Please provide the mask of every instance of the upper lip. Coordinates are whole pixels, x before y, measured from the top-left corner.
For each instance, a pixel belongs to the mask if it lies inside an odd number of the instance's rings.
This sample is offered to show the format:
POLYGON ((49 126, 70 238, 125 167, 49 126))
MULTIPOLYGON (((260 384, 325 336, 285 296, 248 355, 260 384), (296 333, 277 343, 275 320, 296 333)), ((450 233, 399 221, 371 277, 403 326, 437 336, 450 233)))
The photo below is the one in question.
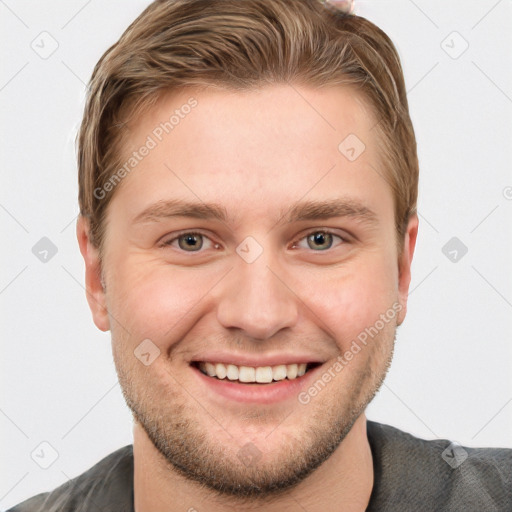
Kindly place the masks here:
POLYGON ((292 354, 280 353, 269 355, 239 354, 216 352, 204 353, 197 357, 192 359, 191 362, 202 362, 230 364, 238 366, 260 367, 292 364, 311 363, 317 364, 324 362, 318 356, 296 353, 292 354))

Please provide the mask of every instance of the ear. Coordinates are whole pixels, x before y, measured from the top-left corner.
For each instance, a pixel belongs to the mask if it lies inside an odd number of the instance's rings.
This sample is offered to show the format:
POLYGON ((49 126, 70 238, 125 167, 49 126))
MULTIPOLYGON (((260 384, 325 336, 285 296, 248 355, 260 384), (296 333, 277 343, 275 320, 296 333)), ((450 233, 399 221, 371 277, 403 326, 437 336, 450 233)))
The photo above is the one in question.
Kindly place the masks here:
POLYGON ((110 328, 104 287, 102 283, 102 276, 101 261, 98 250, 90 241, 89 232, 89 223, 87 219, 80 215, 77 222, 76 232, 80 250, 85 262, 85 273, 86 295, 87 300, 92 313, 94 323, 101 331, 108 331, 110 328))
POLYGON ((404 242, 402 252, 399 258, 399 273, 398 292, 401 309, 398 315, 398 325, 401 325, 405 318, 407 311, 407 303, 411 278, 411 265, 415 249, 419 222, 417 214, 413 214, 410 218, 404 238, 404 242))

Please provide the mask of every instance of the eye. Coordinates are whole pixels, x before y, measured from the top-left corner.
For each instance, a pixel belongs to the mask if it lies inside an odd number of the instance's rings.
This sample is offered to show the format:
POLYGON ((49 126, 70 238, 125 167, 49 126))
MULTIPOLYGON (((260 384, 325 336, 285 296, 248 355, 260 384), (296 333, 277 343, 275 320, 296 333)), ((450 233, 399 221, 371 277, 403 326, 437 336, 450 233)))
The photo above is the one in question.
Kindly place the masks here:
MULTIPOLYGON (((209 237, 199 232, 183 232, 169 239, 162 242, 160 247, 174 247, 182 251, 191 253, 196 252, 201 252, 202 249, 218 249, 220 246, 212 241, 209 237)), ((328 230, 315 230, 303 237, 293 244, 292 248, 300 248, 311 249, 316 252, 320 252, 330 250, 334 245, 335 239, 339 240, 338 245, 349 242, 348 240, 328 230), (307 247, 304 246, 304 241, 307 245, 307 247)))
POLYGON ((160 245, 164 247, 169 246, 176 247, 176 242, 178 248, 185 252, 200 252, 204 245, 207 248, 219 248, 218 244, 214 244, 207 236, 197 232, 185 232, 165 241, 160 245))
POLYGON ((297 247, 302 248, 308 248, 312 249, 317 252, 325 251, 332 248, 335 237, 340 240, 342 244, 348 241, 342 237, 331 232, 326 230, 317 230, 309 233, 293 245, 293 248, 297 247), (303 241, 307 242, 307 247, 301 246, 299 244, 303 241))

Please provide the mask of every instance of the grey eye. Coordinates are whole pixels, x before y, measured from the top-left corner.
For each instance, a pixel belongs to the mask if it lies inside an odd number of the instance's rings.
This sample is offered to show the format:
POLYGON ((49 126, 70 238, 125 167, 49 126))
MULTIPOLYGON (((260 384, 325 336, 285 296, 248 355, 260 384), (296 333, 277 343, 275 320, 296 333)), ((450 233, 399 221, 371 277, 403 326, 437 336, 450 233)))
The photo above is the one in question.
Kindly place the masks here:
POLYGON ((307 239, 308 245, 311 249, 315 249, 324 250, 328 249, 332 246, 333 240, 333 234, 320 231, 308 235, 307 239))
POLYGON ((178 243, 179 247, 185 251, 192 252, 197 251, 201 249, 203 245, 203 235, 196 233, 188 233, 181 235, 178 239, 178 243))

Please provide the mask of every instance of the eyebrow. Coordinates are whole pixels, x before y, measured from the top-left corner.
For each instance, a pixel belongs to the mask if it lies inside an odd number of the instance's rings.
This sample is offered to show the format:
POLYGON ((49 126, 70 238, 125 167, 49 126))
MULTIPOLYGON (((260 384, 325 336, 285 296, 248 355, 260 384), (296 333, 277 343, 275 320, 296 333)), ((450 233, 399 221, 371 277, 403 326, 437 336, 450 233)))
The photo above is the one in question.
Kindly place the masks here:
MULTIPOLYGON (((299 201, 290 208, 281 209, 278 224, 327 219, 335 217, 350 217, 370 225, 378 224, 377 214, 359 202, 352 199, 337 198, 328 200, 312 201, 299 201)), ((133 223, 154 222, 163 219, 177 217, 186 217, 207 220, 218 220, 228 224, 229 217, 225 208, 219 204, 189 201, 175 199, 158 201, 145 209, 133 219, 133 223)))
POLYGON ((211 203, 195 202, 180 200, 165 200, 159 201, 149 206, 134 218, 133 223, 139 223, 155 221, 167 218, 178 217, 187 217, 199 219, 215 219, 223 222, 227 222, 228 216, 225 208, 217 204, 211 203))
POLYGON ((368 224, 378 224, 378 217, 376 213, 356 200, 340 198, 321 201, 305 201, 296 203, 286 214, 282 213, 281 217, 288 223, 294 222, 326 219, 336 217, 347 217, 354 218, 368 224))

